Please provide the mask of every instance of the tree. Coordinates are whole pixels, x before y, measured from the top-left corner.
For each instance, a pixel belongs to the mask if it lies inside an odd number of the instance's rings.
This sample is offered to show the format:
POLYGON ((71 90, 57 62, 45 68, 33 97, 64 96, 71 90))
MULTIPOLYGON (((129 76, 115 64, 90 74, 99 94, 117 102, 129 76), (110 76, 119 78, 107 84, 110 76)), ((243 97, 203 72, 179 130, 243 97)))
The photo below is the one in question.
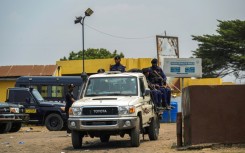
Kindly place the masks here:
POLYGON ((245 78, 245 25, 245 21, 235 20, 226 21, 222 21, 218 20, 219 24, 218 23, 217 35, 192 36, 194 40, 199 42, 198 47, 194 52, 193 50, 193 56, 197 58, 202 58, 202 65, 203 77, 223 77, 232 73, 236 78, 241 79, 245 78))
MULTIPOLYGON (((88 48, 90 49, 85 50, 84 53, 84 59, 99 59, 114 58, 117 54, 117 50, 115 50, 112 54, 111 52, 107 50, 102 48, 98 49, 88 48)), ((73 50, 69 55, 69 57, 68 58, 64 57, 59 60, 63 61, 68 59, 69 60, 79 60, 83 58, 83 51, 80 51, 76 53, 73 50)), ((122 52, 118 55, 123 58, 124 56, 124 55, 122 52)))

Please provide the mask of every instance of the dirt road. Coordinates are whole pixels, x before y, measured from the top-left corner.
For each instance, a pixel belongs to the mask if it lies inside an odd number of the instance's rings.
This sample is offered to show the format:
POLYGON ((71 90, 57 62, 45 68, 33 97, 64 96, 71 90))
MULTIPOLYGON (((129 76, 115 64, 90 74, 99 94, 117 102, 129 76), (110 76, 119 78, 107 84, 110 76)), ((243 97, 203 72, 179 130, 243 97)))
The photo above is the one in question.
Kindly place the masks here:
POLYGON ((72 152, 76 153, 87 152, 112 153, 160 153, 183 152, 213 153, 224 152, 245 153, 245 148, 229 147, 231 148, 215 148, 217 149, 207 148, 199 150, 176 151, 176 124, 173 123, 169 124, 161 124, 159 140, 155 141, 149 141, 147 134, 144 141, 141 137, 141 143, 140 147, 136 148, 130 147, 129 137, 125 135, 124 139, 119 136, 112 136, 109 143, 101 143, 98 138, 93 138, 85 137, 83 140, 83 149, 74 150, 71 143, 71 137, 66 136, 66 131, 48 131, 45 127, 39 126, 33 126, 23 127, 19 132, 15 133, 0 134, 0 152, 3 153, 25 152, 28 153, 67 153, 72 152))

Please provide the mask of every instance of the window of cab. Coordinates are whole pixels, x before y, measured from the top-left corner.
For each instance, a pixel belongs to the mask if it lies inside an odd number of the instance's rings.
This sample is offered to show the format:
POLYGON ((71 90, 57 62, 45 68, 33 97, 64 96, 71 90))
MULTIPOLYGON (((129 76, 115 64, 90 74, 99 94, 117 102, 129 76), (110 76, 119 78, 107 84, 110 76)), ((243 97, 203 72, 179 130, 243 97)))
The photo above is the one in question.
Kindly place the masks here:
POLYGON ((94 78, 90 78, 86 89, 85 92, 85 96, 137 96, 138 94, 137 78, 135 77, 131 77, 104 77, 94 78))

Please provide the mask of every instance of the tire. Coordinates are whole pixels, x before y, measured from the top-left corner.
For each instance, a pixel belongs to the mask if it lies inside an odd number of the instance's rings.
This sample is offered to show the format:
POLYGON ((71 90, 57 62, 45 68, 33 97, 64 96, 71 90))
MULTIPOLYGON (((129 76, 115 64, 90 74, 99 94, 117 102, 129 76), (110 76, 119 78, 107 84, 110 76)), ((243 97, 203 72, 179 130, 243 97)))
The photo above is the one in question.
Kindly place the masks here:
POLYGON ((108 143, 110 138, 110 135, 101 135, 100 137, 100 141, 103 143, 108 143))
POLYGON ((0 134, 2 134, 10 131, 12 124, 11 122, 7 123, 0 123, 0 134))
POLYGON ((58 131, 62 130, 64 123, 64 122, 60 115, 58 114, 52 113, 54 114, 50 114, 46 117, 45 122, 45 124, 46 128, 50 131, 58 131))
POLYGON ((136 126, 132 129, 130 133, 131 139, 131 146, 134 147, 139 147, 140 145, 140 118, 138 117, 136 121, 136 126))
POLYGON ((4 132, 10 132, 12 126, 12 122, 8 122, 10 123, 7 123, 6 130, 5 128, 6 131, 4 132))
POLYGON ((21 122, 16 122, 18 123, 12 123, 12 126, 9 132, 18 132, 21 128, 22 125, 21 122))
POLYGON ((76 149, 81 149, 82 147, 83 136, 85 136, 81 133, 83 132, 77 131, 72 130, 72 136, 71 134, 73 148, 76 149))
POLYGON ((150 140, 157 140, 158 139, 159 131, 159 123, 158 125, 159 122, 158 117, 156 114, 152 119, 152 120, 148 129, 149 129, 148 134, 150 140))

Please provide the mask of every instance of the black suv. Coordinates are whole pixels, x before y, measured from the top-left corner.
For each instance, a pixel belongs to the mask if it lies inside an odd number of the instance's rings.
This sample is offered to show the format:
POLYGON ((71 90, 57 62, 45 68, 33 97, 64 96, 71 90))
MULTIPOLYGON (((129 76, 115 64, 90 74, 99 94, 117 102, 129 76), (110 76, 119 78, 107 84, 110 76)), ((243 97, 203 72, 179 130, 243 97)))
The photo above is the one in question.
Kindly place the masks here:
POLYGON ((35 123, 43 125, 45 125, 49 131, 57 131, 63 129, 64 126, 65 128, 66 121, 65 104, 63 103, 57 102, 47 101, 46 102, 37 90, 32 88, 26 88, 16 87, 14 88, 9 88, 7 91, 7 100, 6 102, 13 104, 19 104, 24 106, 26 115, 27 114, 29 114, 30 118, 29 123, 35 123))

